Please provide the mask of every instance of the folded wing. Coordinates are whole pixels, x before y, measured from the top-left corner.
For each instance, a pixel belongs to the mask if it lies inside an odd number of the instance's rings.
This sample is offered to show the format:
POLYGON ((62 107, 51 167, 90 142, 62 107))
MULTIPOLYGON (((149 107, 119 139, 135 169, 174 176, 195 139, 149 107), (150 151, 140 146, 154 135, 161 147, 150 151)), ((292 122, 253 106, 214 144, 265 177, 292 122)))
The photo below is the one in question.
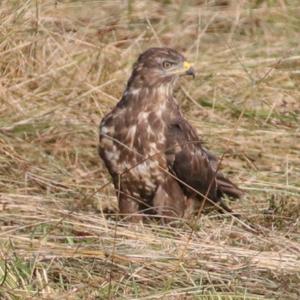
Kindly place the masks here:
POLYGON ((194 198, 203 199, 203 197, 207 197, 214 202, 219 202, 224 194, 234 198, 238 198, 242 195, 242 191, 228 179, 224 177, 222 173, 218 171, 218 162, 215 156, 208 152, 202 145, 201 141, 194 130, 189 123, 182 118, 179 118, 168 125, 167 134, 167 149, 166 153, 167 157, 168 165, 171 171, 179 179, 182 188, 187 197, 194 198))

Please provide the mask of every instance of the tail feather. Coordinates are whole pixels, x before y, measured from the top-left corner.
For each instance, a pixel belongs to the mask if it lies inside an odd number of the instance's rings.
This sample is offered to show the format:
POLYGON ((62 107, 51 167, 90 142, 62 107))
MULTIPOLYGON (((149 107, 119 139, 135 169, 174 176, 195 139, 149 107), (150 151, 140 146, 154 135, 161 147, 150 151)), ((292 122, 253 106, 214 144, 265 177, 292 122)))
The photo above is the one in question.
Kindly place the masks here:
POLYGON ((232 198, 239 199, 237 198, 241 198, 241 197, 244 193, 240 188, 228 179, 224 177, 225 176, 221 173, 218 173, 216 178, 217 188, 217 192, 220 197, 221 197, 225 194, 232 198))

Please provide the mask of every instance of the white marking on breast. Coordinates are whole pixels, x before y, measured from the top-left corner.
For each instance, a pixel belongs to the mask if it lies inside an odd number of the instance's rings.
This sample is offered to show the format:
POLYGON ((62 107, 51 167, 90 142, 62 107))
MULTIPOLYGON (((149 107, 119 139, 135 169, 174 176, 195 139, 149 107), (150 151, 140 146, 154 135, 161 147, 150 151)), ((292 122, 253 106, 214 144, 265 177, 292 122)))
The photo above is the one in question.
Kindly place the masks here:
POLYGON ((120 155, 120 151, 118 150, 117 149, 115 145, 114 145, 112 149, 111 150, 107 150, 103 153, 105 153, 105 156, 108 161, 117 162, 118 158, 119 160, 120 155))
POLYGON ((129 128, 127 133, 127 137, 130 141, 129 142, 129 147, 132 148, 133 146, 135 136, 137 127, 135 124, 134 126, 133 126, 129 128))
POLYGON ((143 162, 145 163, 142 163, 138 165, 134 168, 135 172, 137 172, 141 175, 143 176, 147 176, 149 173, 149 167, 147 163, 148 162, 143 162))
POLYGON ((149 152, 149 155, 153 155, 159 152, 157 146, 157 144, 153 142, 149 144, 149 150, 148 148, 149 152))
POLYGON ((141 180, 144 182, 150 182, 151 174, 152 162, 145 161, 145 162, 139 164, 130 170, 130 172, 133 176, 139 180, 141 180))
POLYGON ((101 134, 105 134, 104 135, 108 133, 109 132, 109 128, 105 126, 102 126, 100 129, 101 134))
POLYGON ((128 94, 129 94, 133 96, 139 94, 140 90, 139 88, 134 89, 133 87, 131 90, 130 88, 128 92, 127 90, 128 94))
POLYGON ((104 125, 100 127, 100 135, 106 136, 110 137, 108 136, 113 136, 115 131, 115 128, 111 126, 106 126, 104 125))
POLYGON ((142 122, 143 121, 147 122, 147 119, 149 115, 149 112, 142 112, 138 114, 138 119, 137 117, 138 122, 142 122))
POLYGON ((166 110, 166 102, 163 102, 159 107, 159 108, 157 112, 157 116, 160 120, 162 117, 163 112, 166 110))

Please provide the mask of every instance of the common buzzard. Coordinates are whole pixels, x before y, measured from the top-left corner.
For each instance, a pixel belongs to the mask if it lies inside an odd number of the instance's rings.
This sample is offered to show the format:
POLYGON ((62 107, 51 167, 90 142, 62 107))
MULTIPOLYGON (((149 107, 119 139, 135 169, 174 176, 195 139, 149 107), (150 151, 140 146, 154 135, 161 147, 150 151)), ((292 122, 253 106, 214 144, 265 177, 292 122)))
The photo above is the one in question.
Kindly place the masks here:
POLYGON ((190 75, 195 76, 194 70, 181 54, 171 48, 151 48, 140 55, 134 66, 123 96, 111 112, 104 117, 100 125, 100 140, 99 153, 112 177, 119 203, 120 214, 128 215, 134 221, 141 220, 146 214, 153 214, 167 218, 187 216, 189 213, 205 204, 219 203, 220 206, 230 211, 224 204, 221 197, 225 194, 238 199, 242 193, 238 187, 220 173, 218 169, 218 159, 204 148, 195 130, 183 116, 173 95, 174 84, 181 75, 190 75))

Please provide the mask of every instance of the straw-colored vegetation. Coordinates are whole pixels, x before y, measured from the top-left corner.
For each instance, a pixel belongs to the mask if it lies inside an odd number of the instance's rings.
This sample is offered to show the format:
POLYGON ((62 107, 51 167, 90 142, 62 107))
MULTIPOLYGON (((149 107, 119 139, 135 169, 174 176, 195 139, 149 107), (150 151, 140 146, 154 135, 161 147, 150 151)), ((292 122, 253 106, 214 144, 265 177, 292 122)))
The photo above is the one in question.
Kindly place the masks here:
POLYGON ((0 4, 0 273, 0 299, 300 299, 300 228, 299 223, 300 199, 300 3, 296 0, 222 0, 108 1, 2 0, 0 4), (209 148, 220 156, 225 153, 222 167, 247 193, 242 200, 230 204, 241 216, 241 222, 230 216, 220 216, 215 212, 201 216, 197 222, 178 222, 172 226, 161 226, 154 222, 141 225, 131 225, 114 217, 105 217, 105 210, 116 211, 116 199, 108 176, 97 154, 98 125, 101 118, 120 98, 133 63, 139 53, 150 46, 164 45, 178 49, 195 63, 198 75, 195 80, 184 79, 176 91, 176 96, 185 114, 201 135, 209 148), (254 230, 246 225, 253 224, 254 230))

